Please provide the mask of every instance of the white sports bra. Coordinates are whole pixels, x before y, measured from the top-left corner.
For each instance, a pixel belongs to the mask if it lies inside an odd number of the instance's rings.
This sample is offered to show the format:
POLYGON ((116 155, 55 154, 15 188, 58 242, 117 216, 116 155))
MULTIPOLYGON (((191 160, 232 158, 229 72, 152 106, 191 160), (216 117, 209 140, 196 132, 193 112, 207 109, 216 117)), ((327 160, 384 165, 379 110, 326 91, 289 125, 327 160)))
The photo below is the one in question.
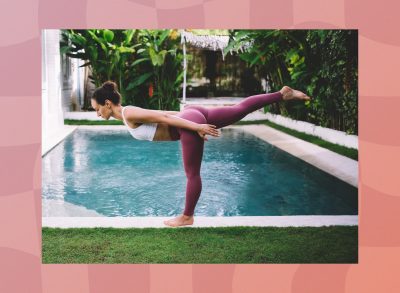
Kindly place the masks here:
MULTIPOLYGON (((134 128, 129 127, 125 120, 124 113, 125 108, 130 106, 124 106, 122 110, 122 115, 124 123, 127 127, 131 135, 135 138, 139 140, 147 140, 152 141, 155 135, 157 128, 158 123, 144 123, 138 127, 134 128)), ((187 120, 185 119, 175 115, 171 115, 171 117, 180 118, 178 119, 187 120)))
POLYGON ((147 140, 152 141, 155 135, 158 123, 144 123, 138 127, 134 128, 129 127, 127 123, 126 122, 124 115, 124 111, 127 106, 122 108, 122 115, 124 123, 127 126, 130 133, 133 137, 139 140, 147 140))

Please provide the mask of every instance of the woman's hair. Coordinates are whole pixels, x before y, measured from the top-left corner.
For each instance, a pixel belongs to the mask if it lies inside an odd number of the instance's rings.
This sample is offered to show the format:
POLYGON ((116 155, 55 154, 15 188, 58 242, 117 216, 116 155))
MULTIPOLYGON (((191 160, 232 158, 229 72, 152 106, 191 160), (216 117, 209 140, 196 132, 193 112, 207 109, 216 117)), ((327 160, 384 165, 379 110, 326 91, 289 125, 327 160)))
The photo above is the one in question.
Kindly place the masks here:
POLYGON ((92 96, 92 98, 96 100, 97 103, 103 106, 105 105, 105 101, 106 99, 110 100, 113 104, 117 105, 119 104, 121 100, 121 96, 118 90, 117 84, 114 82, 109 80, 109 81, 104 82, 101 87, 96 88, 92 96))

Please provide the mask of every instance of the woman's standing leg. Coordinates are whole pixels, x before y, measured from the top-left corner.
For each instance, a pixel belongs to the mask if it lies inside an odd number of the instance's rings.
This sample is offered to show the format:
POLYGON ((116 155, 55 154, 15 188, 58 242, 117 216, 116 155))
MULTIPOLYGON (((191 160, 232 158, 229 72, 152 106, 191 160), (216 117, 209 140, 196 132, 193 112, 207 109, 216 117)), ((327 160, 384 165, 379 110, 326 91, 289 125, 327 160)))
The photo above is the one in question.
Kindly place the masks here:
MULTIPOLYGON (((204 146, 204 140, 199 136, 197 132, 191 131, 186 129, 178 128, 182 150, 184 168, 187 179, 185 207, 183 215, 167 221, 163 223, 172 226, 176 226, 189 225, 193 224, 193 217, 194 211, 202 190, 202 182, 200 174, 201 162, 202 162, 204 146)), ((205 116, 202 113, 195 109, 187 109, 178 116, 194 122, 202 124, 207 123, 205 116)))
POLYGON ((183 214, 187 216, 193 216, 195 207, 199 199, 202 188, 202 182, 200 174, 201 163, 203 157, 204 141, 197 133, 189 130, 181 129, 181 141, 183 160, 184 168, 187 179, 185 208, 183 214))

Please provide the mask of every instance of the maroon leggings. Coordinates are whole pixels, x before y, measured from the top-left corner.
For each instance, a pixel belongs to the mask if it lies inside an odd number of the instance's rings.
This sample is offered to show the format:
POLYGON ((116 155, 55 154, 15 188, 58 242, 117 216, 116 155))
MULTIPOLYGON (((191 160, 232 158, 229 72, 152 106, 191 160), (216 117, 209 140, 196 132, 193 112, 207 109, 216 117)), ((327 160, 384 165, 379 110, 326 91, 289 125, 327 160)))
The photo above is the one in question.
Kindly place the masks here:
MULTIPOLYGON (((176 116, 201 124, 210 124, 215 125, 218 129, 234 123, 240 120, 250 113, 267 105, 282 99, 282 95, 279 91, 274 93, 264 94, 249 96, 239 103, 235 105, 212 108, 206 108, 199 106, 188 106, 176 116)), ((172 139, 176 140, 180 139, 182 148, 183 160, 184 167, 187 179, 186 196, 184 215, 191 216, 194 214, 194 210, 201 193, 202 187, 202 183, 200 174, 200 170, 203 154, 204 144, 204 140, 200 137, 198 133, 187 129, 179 128, 170 126, 170 131, 172 139)))

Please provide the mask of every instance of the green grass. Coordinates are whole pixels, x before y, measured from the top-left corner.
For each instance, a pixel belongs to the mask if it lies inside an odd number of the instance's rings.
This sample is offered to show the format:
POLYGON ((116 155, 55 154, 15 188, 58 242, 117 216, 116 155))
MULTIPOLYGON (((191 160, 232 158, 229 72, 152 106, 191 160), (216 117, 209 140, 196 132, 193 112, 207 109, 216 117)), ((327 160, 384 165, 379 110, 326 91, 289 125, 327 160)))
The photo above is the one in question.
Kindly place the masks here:
POLYGON ((230 227, 208 228, 129 228, 125 229, 111 228, 42 228, 42 253, 43 263, 358 263, 358 226, 331 226, 326 227, 230 227))
POLYGON ((101 120, 97 121, 87 120, 76 120, 64 119, 64 124, 67 125, 124 125, 124 123, 122 121, 118 120, 101 120))
POLYGON ((236 125, 264 124, 278 130, 298 138, 309 142, 330 150, 337 153, 350 158, 354 160, 358 160, 358 149, 349 148, 339 145, 328 142, 319 138, 315 136, 296 131, 279 125, 274 123, 267 120, 260 120, 258 121, 241 121, 235 124, 236 125))
MULTIPOLYGON (((331 143, 314 136, 296 131, 276 124, 267 120, 261 120, 257 121, 241 121, 235 124, 236 125, 262 124, 263 124, 298 138, 309 142, 330 150, 337 153, 355 160, 358 160, 358 150, 331 143)), ((119 120, 89 121, 91 120, 71 120, 65 119, 64 123, 68 125, 123 125, 123 122, 119 120)))

